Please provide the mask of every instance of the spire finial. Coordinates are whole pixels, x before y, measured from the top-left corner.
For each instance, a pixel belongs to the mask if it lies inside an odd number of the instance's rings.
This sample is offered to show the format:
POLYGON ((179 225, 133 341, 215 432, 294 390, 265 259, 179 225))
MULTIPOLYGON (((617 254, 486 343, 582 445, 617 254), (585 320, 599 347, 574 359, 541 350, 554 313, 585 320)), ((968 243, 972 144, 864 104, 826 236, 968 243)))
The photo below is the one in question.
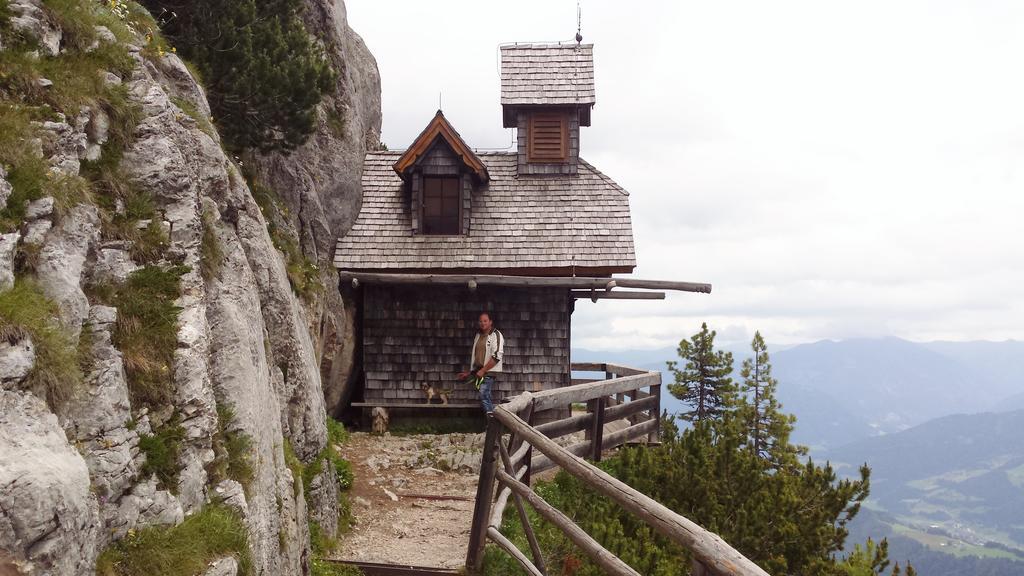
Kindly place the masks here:
POLYGON ((582 42, 583 38, 581 31, 581 4, 580 0, 577 0, 577 32, 575 38, 578 45, 582 42))

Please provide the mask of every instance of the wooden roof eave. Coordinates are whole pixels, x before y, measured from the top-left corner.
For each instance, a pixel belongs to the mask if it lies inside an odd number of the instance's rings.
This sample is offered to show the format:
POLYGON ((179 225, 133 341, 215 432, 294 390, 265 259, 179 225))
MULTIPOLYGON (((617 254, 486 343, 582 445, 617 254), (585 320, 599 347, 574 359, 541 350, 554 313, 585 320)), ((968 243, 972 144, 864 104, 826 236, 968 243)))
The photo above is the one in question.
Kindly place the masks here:
POLYGON ((439 109, 435 116, 413 143, 392 166, 393 170, 405 181, 410 172, 424 155, 429 151, 437 137, 442 137, 463 164, 472 173, 478 184, 489 182, 489 175, 485 164, 471 149, 445 118, 439 109))
MULTIPOLYGON (((686 292, 711 293, 711 284, 701 283, 629 278, 604 278, 571 276, 555 277, 496 275, 386 273, 355 272, 339 270, 339 281, 357 286, 362 283, 428 285, 464 285, 472 289, 482 285, 521 287, 538 287, 561 288, 573 290, 602 290, 609 292, 617 287, 624 288, 682 291, 686 292)), ((593 296, 589 294, 579 296, 590 298, 593 296)))

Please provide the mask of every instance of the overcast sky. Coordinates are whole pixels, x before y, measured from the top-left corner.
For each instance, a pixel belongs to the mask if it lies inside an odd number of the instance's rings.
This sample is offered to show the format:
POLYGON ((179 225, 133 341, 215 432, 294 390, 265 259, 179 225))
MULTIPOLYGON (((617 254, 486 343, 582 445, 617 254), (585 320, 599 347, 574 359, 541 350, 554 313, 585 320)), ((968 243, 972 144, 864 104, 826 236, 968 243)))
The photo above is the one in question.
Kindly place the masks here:
MULTIPOLYGON (((1024 339, 1024 1, 992 1, 622 2, 583 0, 583 41, 594 43, 597 102, 590 127, 581 129, 582 156, 629 191, 638 264, 635 277, 712 282, 712 295, 674 293, 666 301, 578 302, 573 327, 574 346, 596 349, 672 346, 707 321, 723 343, 746 342, 757 328, 771 342, 783 344, 867 336, 896 336, 913 340, 1024 339)), ((472 147, 508 147, 512 132, 501 127, 497 48, 502 42, 570 40, 576 32, 576 1, 415 1, 347 0, 350 23, 376 57, 382 78, 383 141, 394 150, 407 147, 436 111, 440 92, 444 113, 472 147)))

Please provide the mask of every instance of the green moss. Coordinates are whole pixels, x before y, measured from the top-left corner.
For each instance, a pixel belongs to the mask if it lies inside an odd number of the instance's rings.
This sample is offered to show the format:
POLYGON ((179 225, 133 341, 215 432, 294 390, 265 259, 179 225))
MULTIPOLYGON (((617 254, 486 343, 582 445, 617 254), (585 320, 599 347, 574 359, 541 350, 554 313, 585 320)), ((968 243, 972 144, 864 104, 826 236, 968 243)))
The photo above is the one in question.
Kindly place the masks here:
POLYGON ((235 416, 232 409, 222 404, 218 404, 217 408, 218 422, 217 429, 213 437, 214 460, 207 469, 210 476, 210 483, 215 484, 224 479, 230 478, 240 483, 248 494, 255 473, 251 459, 252 442, 249 436, 234 426, 235 416))
POLYGON ((146 456, 146 461, 141 470, 142 476, 147 477, 151 474, 155 474, 160 487, 176 494, 179 474, 178 460, 180 453, 180 446, 184 436, 184 429, 173 419, 170 423, 156 430, 154 434, 141 436, 139 442, 139 448, 146 456))
POLYGON ((118 317, 113 336, 114 345, 122 352, 133 406, 146 406, 157 408, 171 404, 174 392, 173 367, 174 353, 177 347, 177 323, 180 310, 174 303, 181 296, 180 277, 190 269, 184 266, 164 267, 150 265, 136 271, 121 285, 90 285, 87 290, 93 299, 118 308, 118 317))
POLYGON ((216 132, 208 117, 201 115, 195 105, 191 102, 185 99, 178 97, 171 97, 171 100, 179 109, 196 122, 200 130, 214 138, 216 132))
POLYGON ((337 106, 327 107, 324 113, 326 122, 329 129, 334 136, 338 138, 344 138, 347 121, 343 110, 339 110, 337 106))
POLYGON ((310 576, 362 576, 364 573, 358 568, 354 566, 339 563, 335 563, 315 557, 310 560, 310 576))
POLYGON ((340 445, 347 443, 349 439, 349 434, 344 424, 328 416, 326 424, 328 435, 328 440, 331 444, 340 445))
POLYGON ((30 336, 35 348, 35 364, 26 379, 25 386, 46 401, 53 410, 59 407, 81 386, 82 376, 75 342, 60 323, 57 306, 45 296, 36 284, 27 280, 18 280, 10 290, 0 293, 0 336, 13 343, 25 335, 30 336))
POLYGON ((97 562, 97 576, 190 576, 203 573, 211 561, 230 555, 238 559, 239 575, 248 576, 254 572, 248 549, 246 527, 240 518, 230 509, 221 505, 209 505, 177 526, 169 528, 148 528, 127 537, 102 553, 97 562))
POLYGON ((301 490, 303 486, 304 471, 305 467, 295 452, 290 440, 284 439, 283 449, 285 461, 285 465, 290 469, 293 477, 293 486, 296 499, 302 494, 301 490))
POLYGON ((202 216, 203 233, 201 243, 201 254, 200 258, 201 266, 201 273, 204 279, 208 281, 216 277, 219 273, 223 260, 223 254, 220 243, 216 235, 215 228, 215 223, 211 214, 204 210, 202 216))

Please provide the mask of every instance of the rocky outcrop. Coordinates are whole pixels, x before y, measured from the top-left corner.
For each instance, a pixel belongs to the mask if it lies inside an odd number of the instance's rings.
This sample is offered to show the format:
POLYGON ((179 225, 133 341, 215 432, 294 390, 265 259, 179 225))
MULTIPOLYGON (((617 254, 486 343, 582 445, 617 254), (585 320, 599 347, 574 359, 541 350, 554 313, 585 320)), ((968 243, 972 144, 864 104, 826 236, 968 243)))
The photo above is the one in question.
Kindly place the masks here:
POLYGON ((68 442, 56 419, 42 400, 27 392, 0 390, 0 469, 0 549, 13 555, 15 564, 26 574, 88 574, 93 570, 97 549, 98 514, 95 498, 91 492, 89 471, 83 458, 68 442))
MULTIPOLYGON (((192 116, 210 116, 205 94, 176 54, 144 55, 139 47, 128 47, 136 66, 129 75, 101 74, 109 84, 123 84, 140 120, 118 167, 134 186, 154 199, 158 222, 170 240, 158 266, 184 265, 188 270, 181 277, 171 405, 151 409, 133 404, 122 352, 117 348, 118 309, 89 300, 84 286, 121 284, 143 264, 134 260, 131 241, 105 238, 108 214, 87 202, 70 207, 47 196, 28 205, 20 230, 0 236, 0 291, 13 285, 18 250, 30 253, 38 287, 56 304, 64 331, 85 344, 89 360, 81 389, 61 406, 50 407, 21 387, 38 357, 31 338, 12 327, 0 342, 0 550, 10 551, 24 574, 90 575, 100 550, 137 528, 177 523, 209 502, 222 502, 238 511, 247 525, 255 575, 297 575, 309 572, 309 518, 330 535, 337 528, 338 485, 332 465, 313 478, 308 495, 285 461, 289 448, 307 463, 319 457, 327 444, 321 357, 328 372, 344 381, 350 360, 351 318, 336 290, 333 271, 324 265, 322 296, 308 307, 292 292, 282 254, 275 248, 262 213, 232 159, 224 153, 216 134, 192 116), (249 436, 253 474, 249 484, 211 478, 220 407, 233 415, 230 427, 249 436), (176 486, 166 486, 147 470, 141 439, 173 421, 182 431, 176 486), (203 276, 203 243, 214 237, 221 256, 211 275, 203 276)), ((293 155, 267 155, 256 161, 259 177, 276 191, 295 217, 278 228, 299 239, 309 258, 328 264, 335 236, 347 227, 358 209, 360 165, 367 146, 376 146, 380 127, 379 80, 373 58, 346 23, 343 3, 311 0, 305 15, 309 27, 322 41, 339 73, 337 91, 322 104, 317 134, 293 155)), ((112 118, 101 107, 87 106, 73 114, 34 124, 39 137, 32 144, 53 171, 69 177, 79 176, 83 161, 101 161, 112 118)), ((59 54, 63 34, 40 0, 11 0, 12 29, 37 40, 44 54, 59 54)), ((238 568, 231 558, 212 565, 209 574, 234 574, 238 568)), ((5 204, 12 190, 0 166, 0 205, 5 204)), ((96 28, 96 43, 117 41, 108 30, 96 28)))
POLYGON ((334 90, 320 105, 316 131, 307 143, 290 153, 274 153, 256 157, 254 163, 260 181, 276 192, 289 210, 290 222, 304 253, 326 272, 321 276, 324 288, 318 301, 309 306, 308 321, 316 340, 328 413, 335 413, 342 403, 351 376, 354 356, 354 312, 350 303, 343 301, 336 289, 336 277, 331 263, 336 239, 347 232, 360 209, 362 164, 366 150, 378 148, 381 127, 380 80, 376 62, 360 37, 349 27, 344 3, 339 0, 306 0, 304 18, 308 30, 320 39, 338 75, 334 90))

